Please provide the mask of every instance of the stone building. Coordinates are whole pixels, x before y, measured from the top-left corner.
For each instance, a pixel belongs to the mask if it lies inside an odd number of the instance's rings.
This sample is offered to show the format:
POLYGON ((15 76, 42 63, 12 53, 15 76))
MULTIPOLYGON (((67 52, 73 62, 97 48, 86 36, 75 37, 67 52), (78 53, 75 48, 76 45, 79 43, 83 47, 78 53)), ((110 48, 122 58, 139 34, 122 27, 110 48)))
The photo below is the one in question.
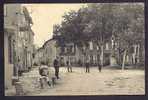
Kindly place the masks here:
POLYGON ((39 64, 43 63, 49 66, 53 66, 53 62, 57 55, 58 57, 59 55, 59 51, 57 47, 56 46, 56 41, 54 39, 50 39, 46 41, 41 48, 38 49, 35 55, 35 63, 39 65, 39 64))
MULTIPOLYGON (((41 62, 43 62, 48 65, 51 66, 53 66, 53 60, 54 60, 56 56, 58 56, 60 57, 61 65, 64 66, 66 65, 66 61, 69 61, 71 65, 76 66, 80 64, 81 62, 81 65, 84 65, 87 58, 90 62, 91 66, 97 66, 98 60, 99 62, 102 58, 103 60, 103 66, 118 66, 119 62, 118 62, 120 57, 122 62, 123 55, 119 55, 119 50, 117 41, 116 41, 112 38, 105 41, 104 42, 103 48, 103 52, 101 52, 101 47, 100 47, 93 41, 88 41, 88 45, 87 47, 85 46, 78 47, 77 45, 71 42, 72 43, 64 43, 64 45, 61 41, 61 45, 56 46, 56 39, 51 39, 45 42, 43 46, 39 49, 37 55, 36 53, 36 57, 39 59, 36 61, 41 62)), ((135 50, 132 52, 128 52, 125 59, 125 64, 132 64, 135 62, 133 58, 134 58, 133 56, 135 53, 135 57, 136 57, 141 54, 138 53, 140 49, 139 48, 138 46, 134 46, 133 44, 133 48, 137 48, 132 50, 135 50)), ((122 63, 121 61, 120 64, 122 63)))
POLYGON ((46 41, 43 46, 44 50, 45 50, 44 53, 44 59, 47 59, 45 61, 47 65, 52 66, 53 66, 53 62, 56 57, 57 55, 58 57, 58 48, 56 46, 56 41, 53 39, 49 39, 51 40, 46 41))
MULTIPOLYGON (((82 48, 82 50, 76 46, 75 47, 75 51, 76 49, 75 54, 76 62, 81 62, 83 65, 85 62, 87 58, 89 60, 91 65, 94 66, 96 66, 98 62, 99 59, 100 61, 101 56, 100 49, 95 42, 91 41, 88 42, 88 47, 84 46, 80 48, 82 48)), ((110 65, 111 59, 110 60, 111 56, 111 45, 109 44, 112 44, 108 41, 109 42, 104 43, 103 49, 104 47, 103 58, 104 59, 103 62, 104 60, 103 64, 106 65, 110 65)))
POLYGON ((37 50, 35 54, 34 60, 34 64, 38 65, 42 64, 40 63, 43 62, 43 55, 44 49, 42 47, 38 49, 37 50))
POLYGON ((74 43, 68 43, 60 47, 60 50, 59 55, 61 59, 61 63, 63 66, 67 64, 66 63, 68 60, 70 64, 73 65, 76 63, 76 58, 75 53, 76 51, 74 43))
POLYGON ((96 42, 92 40, 88 41, 88 46, 84 45, 80 47, 79 48, 76 44, 72 43, 67 43, 63 45, 60 46, 60 55, 58 56, 61 56, 63 60, 63 61, 65 65, 66 60, 71 59, 72 59, 72 62, 76 64, 81 63, 83 66, 85 63, 86 59, 88 59, 89 60, 91 65, 94 66, 96 66, 99 60, 103 59, 103 65, 105 66, 109 65, 113 66, 117 66, 118 54, 118 45, 117 41, 113 39, 113 37, 109 39, 104 41, 104 43, 102 47, 102 48, 98 46, 96 42), (103 51, 101 54, 101 49, 103 49, 103 51), (68 51, 69 49, 70 51, 70 52, 68 51))
POLYGON ((19 4, 15 4, 17 5, 4 5, 4 58, 5 64, 4 62, 5 66, 5 88, 9 88, 12 87, 12 76, 16 74, 15 72, 14 74, 14 68, 16 64, 17 55, 16 51, 17 49, 17 45, 15 44, 19 42, 17 41, 16 37, 17 39, 17 34, 19 30, 18 23, 18 18, 19 18, 17 14, 17 12, 21 12, 21 5, 19 4))
POLYGON ((31 61, 32 58, 30 56, 30 59, 26 57, 27 53, 27 49, 31 52, 30 55, 32 56, 33 38, 34 34, 32 30, 31 31, 31 26, 30 26, 32 23, 31 17, 30 17, 28 12, 28 16, 26 12, 27 9, 21 5, 19 4, 5 4, 4 7, 4 50, 5 68, 5 88, 8 88, 12 86, 11 81, 12 83, 12 77, 14 76, 18 76, 18 70, 20 70, 24 71, 28 69, 28 67, 30 67, 29 63, 26 63, 26 59, 27 60, 31 61), (20 65, 18 68, 18 62, 20 59, 20 65))
POLYGON ((31 28, 31 27, 33 24, 31 16, 30 16, 28 11, 27 8, 23 7, 24 22, 22 23, 25 23, 24 28, 23 26, 20 30, 24 38, 23 37, 24 41, 24 45, 23 43, 24 47, 24 54, 26 54, 22 57, 22 61, 24 61, 23 64, 25 67, 26 72, 28 70, 32 67, 33 63, 33 56, 34 50, 33 52, 34 48, 34 33, 31 28))

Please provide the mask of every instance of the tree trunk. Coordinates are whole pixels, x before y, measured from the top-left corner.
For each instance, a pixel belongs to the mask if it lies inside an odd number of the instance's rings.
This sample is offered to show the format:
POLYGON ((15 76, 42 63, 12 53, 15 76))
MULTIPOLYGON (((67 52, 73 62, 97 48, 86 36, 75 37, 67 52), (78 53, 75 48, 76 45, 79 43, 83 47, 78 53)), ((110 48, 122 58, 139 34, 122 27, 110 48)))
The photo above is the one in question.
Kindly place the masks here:
POLYGON ((118 40, 118 49, 119 47, 118 52, 118 65, 121 66, 122 64, 121 63, 121 59, 120 46, 120 42, 118 40))
POLYGON ((102 68, 103 66, 104 55, 104 51, 103 47, 105 46, 101 45, 101 52, 100 59, 102 68))
POLYGON ((137 63, 141 62, 139 60, 140 55, 139 54, 140 45, 138 44, 137 56, 137 63))
POLYGON ((121 65, 121 55, 119 50, 118 52, 118 65, 122 66, 121 65))
POLYGON ((133 64, 136 64, 136 55, 137 49, 136 51, 137 45, 134 45, 134 49, 133 58, 133 64))
POLYGON ((123 56, 122 69, 123 71, 125 68, 125 64, 126 54, 127 50, 125 50, 123 56))

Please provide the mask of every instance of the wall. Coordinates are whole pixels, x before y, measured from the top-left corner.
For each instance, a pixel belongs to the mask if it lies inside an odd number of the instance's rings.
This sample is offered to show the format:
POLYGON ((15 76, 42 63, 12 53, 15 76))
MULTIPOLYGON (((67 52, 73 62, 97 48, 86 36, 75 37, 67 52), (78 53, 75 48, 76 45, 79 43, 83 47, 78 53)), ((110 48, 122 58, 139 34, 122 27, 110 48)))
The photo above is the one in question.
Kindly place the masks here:
MULTIPOLYGON (((16 40, 15 37, 17 30, 17 18, 19 18, 17 14, 17 12, 20 12, 21 5, 19 4, 5 4, 4 6, 5 10, 4 8, 5 15, 4 16, 4 32, 5 30, 4 35, 4 61, 5 67, 4 65, 5 69, 4 67, 5 71, 4 70, 5 74, 5 88, 9 88, 8 89, 12 87, 12 80, 14 68, 13 69, 13 64, 10 64, 9 59, 10 59, 9 57, 9 53, 12 52, 7 49, 9 49, 8 46, 9 46, 8 35, 12 35, 13 39, 16 40)), ((14 49, 13 47, 12 49, 14 49)))
POLYGON ((5 73, 4 71, 5 75, 5 88, 11 88, 12 87, 12 83, 13 69, 13 64, 10 64, 8 60, 8 42, 9 44, 8 39, 8 34, 6 33, 4 33, 4 59, 5 69, 5 73))
POLYGON ((58 55, 57 52, 58 54, 56 47, 55 48, 56 42, 55 40, 51 40, 50 42, 49 40, 48 47, 48 51, 47 49, 48 53, 48 59, 50 60, 49 63, 50 66, 53 66, 53 62, 57 55, 58 55))

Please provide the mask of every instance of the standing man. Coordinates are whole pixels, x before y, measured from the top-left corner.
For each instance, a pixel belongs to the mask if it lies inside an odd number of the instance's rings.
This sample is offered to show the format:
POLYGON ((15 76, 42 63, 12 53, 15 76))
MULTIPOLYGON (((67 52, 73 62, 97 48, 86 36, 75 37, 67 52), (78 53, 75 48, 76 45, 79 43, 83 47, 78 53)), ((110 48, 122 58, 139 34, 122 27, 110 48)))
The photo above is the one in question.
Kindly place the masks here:
POLYGON ((71 60, 69 64, 70 70, 71 73, 72 71, 72 64, 71 60))
POLYGON ((59 64, 60 66, 59 61, 57 56, 53 63, 54 65, 55 71, 55 75, 58 80, 59 78, 59 64))
POLYGON ((89 68, 90 64, 89 66, 89 60, 87 60, 85 65, 86 67, 86 73, 89 73, 90 72, 89 68))
POLYGON ((101 72, 102 66, 100 63, 100 59, 98 62, 98 66, 99 72, 101 72))
POLYGON ((67 67, 67 71, 70 72, 69 69, 69 61, 67 59, 66 63, 67 67))
POLYGON ((67 68, 68 72, 72 72, 72 66, 71 66, 69 61, 67 59, 66 65, 67 63, 67 68))

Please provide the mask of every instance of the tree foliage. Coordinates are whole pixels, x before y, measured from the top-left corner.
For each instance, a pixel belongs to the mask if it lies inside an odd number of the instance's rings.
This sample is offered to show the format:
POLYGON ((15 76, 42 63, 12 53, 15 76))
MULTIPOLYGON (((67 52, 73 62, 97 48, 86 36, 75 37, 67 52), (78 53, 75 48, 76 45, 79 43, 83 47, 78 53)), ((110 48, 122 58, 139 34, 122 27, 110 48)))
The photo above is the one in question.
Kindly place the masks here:
POLYGON ((103 45, 104 42, 110 40, 113 35, 115 38, 119 43, 120 44, 119 49, 124 49, 122 50, 128 49, 132 45, 136 43, 144 43, 144 9, 143 4, 139 4, 133 3, 129 4, 125 3, 124 4, 114 3, 101 3, 95 4, 91 3, 93 4, 89 4, 85 7, 80 8, 77 12, 72 10, 67 13, 64 14, 62 23, 55 29, 59 31, 55 31, 54 30, 54 34, 57 34, 59 32, 61 33, 61 37, 63 38, 64 42, 71 42, 75 43, 78 47, 82 47, 84 45, 88 45, 88 41, 94 41, 99 46, 103 45))

